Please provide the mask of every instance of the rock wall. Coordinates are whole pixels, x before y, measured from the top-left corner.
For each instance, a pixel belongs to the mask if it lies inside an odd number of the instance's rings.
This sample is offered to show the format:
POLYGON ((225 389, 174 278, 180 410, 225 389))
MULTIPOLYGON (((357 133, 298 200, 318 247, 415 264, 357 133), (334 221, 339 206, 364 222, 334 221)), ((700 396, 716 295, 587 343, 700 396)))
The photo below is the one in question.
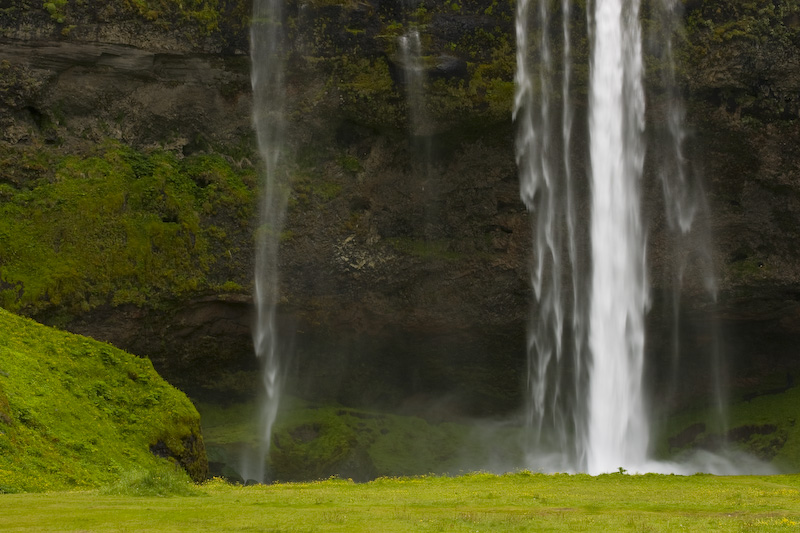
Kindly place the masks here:
MULTIPOLYGON (((514 410, 524 387, 525 331, 531 304, 529 281, 530 221, 518 197, 511 109, 514 64, 512 3, 433 1, 408 7, 398 2, 289 3, 286 10, 289 43, 287 148, 293 187, 281 249, 281 336, 293 358, 289 388, 311 398, 420 411, 434 400, 456 414, 487 414, 514 410), (411 27, 420 28, 427 74, 425 128, 411 133, 398 37, 411 27)), ((679 319, 686 358, 680 369, 683 401, 707 387, 716 329, 722 331, 731 387, 740 394, 769 389, 800 366, 792 344, 799 332, 797 225, 800 194, 798 107, 798 18, 789 2, 776 2, 770 10, 699 0, 685 3, 687 32, 679 47, 691 129, 689 157, 703 177, 708 205, 679 255, 663 214, 660 185, 652 167, 645 179, 653 298, 648 337, 653 382, 661 388, 664 369, 671 367, 673 277, 684 272, 679 319), (708 264, 713 265, 719 292, 714 306, 706 289, 708 264)), ((223 2, 216 8, 199 0, 183 11, 173 4, 134 8, 121 1, 95 12, 77 0, 46 10, 11 1, 1 16, 2 152, 10 163, 0 173, 8 199, 57 176, 50 167, 30 163, 36 154, 47 154, 52 162, 69 155, 85 156, 110 139, 144 154, 163 149, 179 158, 220 153, 231 168, 254 173, 246 31, 247 3, 223 2)), ((200 211, 201 226, 217 228, 206 237, 215 259, 192 288, 166 288, 142 298, 88 297, 69 308, 45 293, 34 305, 15 302, 21 286, 9 276, 2 277, 6 306, 149 356, 170 381, 193 395, 229 400, 253 393, 259 383, 250 346, 251 209, 241 200, 200 211)), ((663 128, 663 89, 654 77, 648 86, 650 130, 663 128)), ((585 15, 576 9, 573 24, 584 25, 585 15)), ((651 153, 657 150, 658 136, 649 139, 651 153)), ((578 132, 575 145, 585 144, 585 132, 578 132)), ((578 42, 577 54, 586 54, 585 42, 578 42)), ((585 102, 577 101, 577 113, 585 113, 585 102)))

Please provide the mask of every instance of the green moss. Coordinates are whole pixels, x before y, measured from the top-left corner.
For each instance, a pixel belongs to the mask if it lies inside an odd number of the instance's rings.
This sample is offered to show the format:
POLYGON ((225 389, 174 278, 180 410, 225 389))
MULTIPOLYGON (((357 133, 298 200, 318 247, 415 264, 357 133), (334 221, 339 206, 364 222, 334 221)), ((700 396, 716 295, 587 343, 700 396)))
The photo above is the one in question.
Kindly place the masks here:
POLYGON ((229 280, 219 286, 219 290, 223 292, 243 292, 244 290, 242 286, 235 282, 229 280))
POLYGON ((67 4, 67 0, 51 0, 43 2, 42 6, 49 14, 52 20, 60 24, 65 22, 65 14, 64 10, 67 4))
POLYGON ((288 480, 317 479, 325 478, 335 474, 340 463, 345 460, 357 444, 357 433, 331 409, 304 411, 292 420, 291 425, 285 424, 274 433, 274 447, 270 455, 272 468, 279 478, 288 480))
POLYGON ((3 491, 36 491, 94 487, 116 481, 122 473, 133 470, 145 471, 157 476, 168 473, 179 463, 197 480, 205 478, 207 467, 197 412, 185 396, 162 380, 154 370, 150 361, 133 356, 104 343, 58 331, 0 310, 0 455, 0 486, 3 491), (173 459, 157 458, 150 449, 173 459))
POLYGON ((769 265, 762 260, 760 260, 755 257, 750 256, 729 264, 725 268, 727 275, 734 279, 738 283, 751 283, 769 278, 771 269, 769 265))
MULTIPOLYGON (((521 441, 520 428, 494 428, 493 435, 499 438, 491 443, 476 437, 472 426, 455 423, 433 423, 414 416, 404 416, 331 406, 311 406, 295 398, 287 398, 276 423, 270 457, 272 470, 278 480, 300 480, 321 479, 340 474, 363 480, 388 475, 417 475, 431 473, 456 473, 465 468, 474 468, 478 465, 487 464, 490 457, 515 462, 520 460, 518 445, 521 441)), ((255 409, 252 404, 240 404, 223 407, 201 404, 199 408, 203 417, 204 432, 210 452, 227 459, 230 466, 237 468, 236 454, 242 447, 256 445, 255 409)))
POLYGON ((194 27, 199 34, 206 35, 219 31, 223 15, 222 10, 225 6, 220 5, 219 0, 124 0, 123 4, 144 19, 158 24, 166 28, 172 28, 178 25, 188 24, 194 27))
MULTIPOLYGON (((163 0, 111 0, 99 16, 101 21, 110 16, 116 19, 135 20, 160 30, 173 31, 181 31, 183 37, 196 44, 207 38, 225 39, 231 37, 235 40, 239 38, 234 33, 247 31, 252 4, 244 0, 163 0)), ((61 26, 60 30, 61 36, 68 37, 74 28, 89 20, 95 21, 98 16, 95 6, 85 0, 43 0, 40 5, 52 21, 61 26)), ((23 5, 22 11, 30 8, 23 5)))
POLYGON ((356 173, 362 170, 361 163, 357 157, 346 155, 339 158, 338 162, 342 169, 348 172, 352 173, 356 173))
POLYGON ((313 177, 309 174, 305 172, 299 172, 293 177, 292 184, 292 194, 289 202, 290 207, 303 206, 317 203, 322 204, 326 203, 336 198, 340 195, 342 188, 340 184, 313 177))
POLYGON ((687 27, 689 34, 693 36, 706 35, 712 42, 723 43, 729 41, 741 40, 762 43, 768 42, 786 46, 791 45, 797 37, 800 29, 797 24, 792 22, 800 13, 800 6, 794 0, 776 0, 768 2, 761 2, 740 0, 733 2, 725 0, 705 0, 699 7, 690 13, 687 27))
POLYGON ((379 37, 389 39, 395 39, 403 34, 405 31, 403 23, 399 21, 390 21, 384 25, 380 34, 379 37))
POLYGON ((341 80, 337 85, 341 94, 343 110, 357 122, 380 129, 393 126, 399 126, 402 122, 401 105, 403 101, 393 82, 387 61, 382 57, 372 59, 343 56, 340 60, 340 64, 335 75, 341 80))
MULTIPOLYGON (((0 304, 7 309, 35 313, 55 307, 78 313, 105 304, 157 305, 163 299, 213 286, 209 278, 218 254, 229 247, 226 235, 204 221, 222 209, 233 215, 243 229, 252 215, 253 191, 244 181, 252 179, 252 171, 236 171, 222 157, 210 155, 193 156, 180 160, 168 152, 141 153, 111 142, 87 158, 73 155, 54 159, 45 159, 54 170, 41 172, 48 178, 30 182, 26 188, 4 187, 0 192, 5 200, 0 206, 0 234, 3 238, 5 252, 0 258, 0 304)), ((10 155, 19 164, 20 155, 10 155)), ((45 164, 36 162, 37 170, 45 164)))
MULTIPOLYGON (((732 444, 747 452, 771 462, 781 469, 792 472, 800 471, 800 428, 797 407, 800 403, 800 387, 796 387, 777 393, 769 393, 732 404, 727 410, 726 435, 720 435, 720 424, 716 421, 717 415, 713 409, 699 408, 685 412, 669 420, 665 434, 673 438, 683 433, 684 437, 673 441, 672 453, 680 449, 691 449, 697 446, 703 446, 707 442, 721 442, 723 438, 732 444), (687 430, 695 427, 695 431, 687 430)), ((663 457, 670 453, 668 439, 663 442, 659 452, 663 457)))

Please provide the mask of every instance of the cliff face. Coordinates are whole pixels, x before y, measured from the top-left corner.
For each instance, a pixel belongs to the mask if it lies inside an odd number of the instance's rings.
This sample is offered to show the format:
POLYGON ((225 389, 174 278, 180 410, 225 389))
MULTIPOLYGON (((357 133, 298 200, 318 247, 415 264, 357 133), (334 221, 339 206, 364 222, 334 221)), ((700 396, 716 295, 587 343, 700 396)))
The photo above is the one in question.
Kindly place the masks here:
POLYGON ((708 196, 713 253, 720 287, 717 311, 723 330, 723 349, 730 361, 731 386, 735 390, 754 386, 758 390, 785 387, 792 383, 799 363, 793 347, 798 331, 797 291, 799 276, 796 246, 800 208, 797 144, 800 140, 798 122, 800 115, 800 8, 790 2, 775 2, 769 5, 717 2, 689 2, 690 15, 687 19, 688 40, 683 50, 687 68, 687 85, 691 106, 688 114, 697 144, 696 159, 702 166, 708 196))
MULTIPOLYGON (((431 2, 408 8, 388 2, 312 3, 287 5, 289 38, 287 158, 293 187, 280 256, 282 337, 293 357, 291 388, 310 397, 414 409, 435 397, 459 412, 488 413, 514 409, 524 386, 525 332, 532 300, 529 278, 530 222, 518 195, 511 107, 514 68, 513 5, 495 2, 431 2), (397 39, 414 26, 420 28, 427 78, 423 125, 412 125, 403 73, 407 69, 397 39)), ((13 244, 0 257, 3 305, 148 356, 170 381, 192 394, 225 397, 248 394, 257 388, 249 330, 255 173, 246 31, 247 4, 196 2, 189 6, 113 3, 99 12, 69 0, 40 10, 14 1, 3 9, 0 52, 3 139, 0 193, 7 205, 1 229, 13 244), (32 252, 14 235, 35 229, 45 249, 32 252), (65 191, 85 190, 96 201, 70 200, 65 191), (69 265, 33 275, 30 264, 69 265), (72 225, 63 225, 66 210, 83 210, 72 225), (98 187, 113 180, 122 189, 116 196, 98 187)), ((687 34, 679 46, 691 133, 689 157, 704 177, 707 205, 679 255, 663 214, 660 184, 653 168, 645 179, 654 303, 650 316, 650 349, 654 377, 668 361, 673 277, 684 272, 680 324, 688 353, 705 354, 716 326, 725 333, 732 385, 740 389, 769 388, 799 366, 791 346, 800 330, 798 225, 800 178, 797 152, 800 61, 797 9, 779 2, 763 9, 707 0, 686 3, 687 34), (706 289, 708 256, 717 274, 718 305, 712 307, 706 289)), ((654 131, 664 122, 664 96, 654 75, 649 88, 649 123, 654 131)), ((697 356, 684 383, 687 395, 704 384, 709 372, 697 356)), ((579 27, 586 18, 576 9, 573 23, 579 27)), ((576 144, 586 143, 584 132, 577 132, 576 144)))

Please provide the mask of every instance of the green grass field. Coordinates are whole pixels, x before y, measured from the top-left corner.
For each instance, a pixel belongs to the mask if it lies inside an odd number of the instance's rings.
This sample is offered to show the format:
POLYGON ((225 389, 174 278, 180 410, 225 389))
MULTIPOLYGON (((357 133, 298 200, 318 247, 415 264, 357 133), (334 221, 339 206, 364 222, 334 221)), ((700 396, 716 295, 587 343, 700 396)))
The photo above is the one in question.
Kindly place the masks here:
MULTIPOLYGON (((54 330, 0 310, 0 531, 345 531, 349 532, 442 531, 800 531, 800 474, 775 476, 687 476, 606 474, 602 476, 518 473, 502 475, 480 473, 457 476, 382 477, 364 484, 336 478, 325 481, 248 486, 228 484, 218 478, 195 486, 180 465, 184 456, 196 458, 195 479, 204 479, 205 465, 198 412, 187 398, 158 377, 149 362, 102 343, 54 330), (176 454, 169 459, 153 455, 167 445, 176 454)), ((348 478, 347 469, 367 477, 480 468, 476 459, 491 453, 513 462, 517 438, 514 427, 491 426, 492 439, 482 439, 467 425, 331 406, 312 406, 298 399, 287 399, 274 435, 271 464, 279 479, 320 479, 335 471, 348 478)), ((799 437, 795 421, 800 389, 796 388, 733 405, 730 415, 736 446, 789 472, 797 472, 799 437)), ((222 407, 203 406, 205 433, 218 460, 253 438, 252 405, 222 407)), ((698 411, 675 418, 671 434, 682 436, 678 445, 698 450, 714 437, 698 411)))
POLYGON ((452 531, 490 532, 505 531, 794 531, 800 530, 800 476, 744 477, 630 475, 612 474, 598 476, 522 473, 504 475, 474 474, 457 477, 382 478, 362 485, 345 480, 243 487, 212 481, 189 491, 195 495, 163 497, 109 496, 96 491, 0 495, 0 531, 259 531, 284 532, 333 531, 359 532, 452 531))

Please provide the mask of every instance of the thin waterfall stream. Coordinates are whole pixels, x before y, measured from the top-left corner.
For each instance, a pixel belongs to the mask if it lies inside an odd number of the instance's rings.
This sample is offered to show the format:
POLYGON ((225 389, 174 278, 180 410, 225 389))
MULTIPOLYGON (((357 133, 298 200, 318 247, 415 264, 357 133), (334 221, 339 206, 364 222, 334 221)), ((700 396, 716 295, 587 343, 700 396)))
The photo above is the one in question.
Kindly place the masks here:
MULTIPOLYGON (((531 440, 529 448, 538 450, 543 448, 564 450, 562 468, 582 461, 583 415, 575 410, 583 408, 575 400, 581 380, 581 355, 585 341, 580 334, 569 335, 582 331, 583 320, 579 311, 581 295, 577 256, 574 202, 570 153, 573 112, 569 103, 570 81, 570 48, 564 47, 563 57, 565 66, 561 80, 561 102, 557 99, 553 59, 547 32, 540 32, 538 42, 529 43, 533 22, 540 28, 548 27, 553 14, 548 11, 549 3, 541 2, 535 7, 530 0, 521 0, 517 6, 517 63, 514 119, 518 125, 516 146, 521 198, 530 212, 534 241, 531 271, 531 282, 538 307, 538 317, 532 314, 528 338, 528 368, 526 420, 531 440), (563 268, 569 268, 573 275, 567 279, 563 275, 563 268), (563 252, 565 238, 568 254, 563 252), (528 56, 531 47, 537 52, 528 56)), ((570 2, 562 1, 563 32, 568 42, 570 2)))
POLYGON ((263 389, 258 408, 257 445, 248 453, 243 454, 240 472, 245 480, 270 481, 267 465, 273 428, 280 400, 284 362, 278 335, 276 311, 279 285, 278 266, 278 251, 286 210, 289 190, 288 175, 282 164, 284 152, 283 138, 285 130, 284 101, 282 2, 278 0, 255 0, 253 4, 253 17, 251 25, 251 79, 253 94, 253 123, 257 136, 258 150, 261 157, 259 219, 256 235, 256 247, 254 281, 255 320, 253 327, 253 339, 255 354, 260 364, 263 389))

